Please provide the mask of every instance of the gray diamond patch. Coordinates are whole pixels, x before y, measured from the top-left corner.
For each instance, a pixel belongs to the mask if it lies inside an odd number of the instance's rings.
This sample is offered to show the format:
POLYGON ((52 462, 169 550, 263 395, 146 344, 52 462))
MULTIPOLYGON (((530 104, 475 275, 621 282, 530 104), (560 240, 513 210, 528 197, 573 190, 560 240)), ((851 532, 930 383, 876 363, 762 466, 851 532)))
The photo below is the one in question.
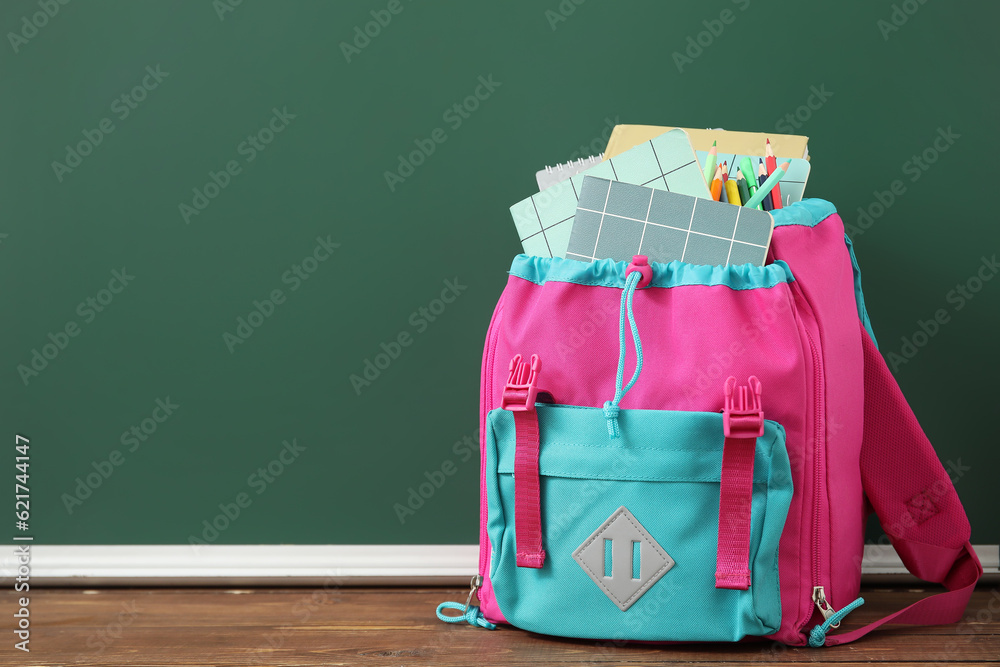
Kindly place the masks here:
POLYGON ((651 536, 628 509, 623 506, 617 510, 583 543, 573 552, 573 557, 586 573, 621 610, 625 611, 635 602, 676 563, 651 536))

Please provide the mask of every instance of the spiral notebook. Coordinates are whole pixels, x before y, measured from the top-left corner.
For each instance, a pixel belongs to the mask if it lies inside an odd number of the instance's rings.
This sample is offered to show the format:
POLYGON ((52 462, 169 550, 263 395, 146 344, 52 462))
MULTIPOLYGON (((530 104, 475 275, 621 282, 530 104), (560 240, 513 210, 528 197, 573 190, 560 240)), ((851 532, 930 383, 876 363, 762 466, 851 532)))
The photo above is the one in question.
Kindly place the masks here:
POLYGON ((590 156, 581 158, 556 165, 555 167, 547 166, 542 170, 536 171, 536 180, 540 192, 550 187, 564 181, 581 172, 600 163, 603 159, 603 153, 596 156, 590 156))

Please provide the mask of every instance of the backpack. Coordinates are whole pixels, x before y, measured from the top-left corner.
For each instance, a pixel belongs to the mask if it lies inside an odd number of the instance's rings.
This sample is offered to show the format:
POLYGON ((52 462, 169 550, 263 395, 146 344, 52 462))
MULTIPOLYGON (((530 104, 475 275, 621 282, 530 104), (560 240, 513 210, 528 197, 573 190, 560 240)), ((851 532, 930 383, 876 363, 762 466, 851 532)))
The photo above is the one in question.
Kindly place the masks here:
POLYGON ((479 567, 466 603, 443 603, 438 618, 493 629, 499 622, 547 635, 610 640, 672 641, 732 641, 762 636, 791 645, 834 645, 858 639, 883 623, 940 624, 958 621, 983 570, 970 544, 970 525, 952 483, 878 351, 863 300, 859 269, 842 221, 831 203, 811 198, 772 212, 775 223, 767 265, 651 264, 641 255, 630 263, 516 256, 488 330, 481 379, 481 499, 479 567), (863 628, 844 633, 831 632, 864 600, 858 598, 866 519, 873 510, 910 573, 948 588, 863 628))

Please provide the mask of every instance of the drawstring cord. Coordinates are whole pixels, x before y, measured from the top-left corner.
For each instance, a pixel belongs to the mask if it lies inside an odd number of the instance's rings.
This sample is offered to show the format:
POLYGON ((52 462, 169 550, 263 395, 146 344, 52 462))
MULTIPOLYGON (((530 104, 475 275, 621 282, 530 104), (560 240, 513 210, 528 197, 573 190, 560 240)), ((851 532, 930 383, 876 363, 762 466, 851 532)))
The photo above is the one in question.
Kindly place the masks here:
POLYGON ((627 276, 621 299, 619 325, 619 357, 616 378, 616 391, 613 399, 604 403, 604 414, 607 420, 609 436, 613 439, 620 437, 620 433, 618 421, 619 409, 619 403, 636 382, 642 369, 643 359, 641 343, 633 311, 633 297, 637 286, 643 276, 640 272, 634 271, 627 276), (627 314, 636 352, 636 365, 634 373, 628 384, 622 387, 626 354, 625 323, 627 314))

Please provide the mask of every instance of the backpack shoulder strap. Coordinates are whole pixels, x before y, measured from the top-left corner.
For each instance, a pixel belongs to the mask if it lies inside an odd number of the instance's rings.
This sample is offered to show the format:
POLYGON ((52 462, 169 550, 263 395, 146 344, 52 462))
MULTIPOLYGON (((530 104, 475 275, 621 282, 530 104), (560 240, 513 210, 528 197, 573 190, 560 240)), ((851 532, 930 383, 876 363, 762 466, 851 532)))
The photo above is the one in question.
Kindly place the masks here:
POLYGON ((858 639, 885 623, 933 625, 959 622, 983 569, 969 542, 971 531, 969 522, 953 484, 867 331, 862 327, 864 366, 864 426, 860 462, 863 487, 895 549, 910 572, 925 581, 943 584, 949 590, 926 598, 859 629, 826 637, 827 646, 845 643, 858 639))

